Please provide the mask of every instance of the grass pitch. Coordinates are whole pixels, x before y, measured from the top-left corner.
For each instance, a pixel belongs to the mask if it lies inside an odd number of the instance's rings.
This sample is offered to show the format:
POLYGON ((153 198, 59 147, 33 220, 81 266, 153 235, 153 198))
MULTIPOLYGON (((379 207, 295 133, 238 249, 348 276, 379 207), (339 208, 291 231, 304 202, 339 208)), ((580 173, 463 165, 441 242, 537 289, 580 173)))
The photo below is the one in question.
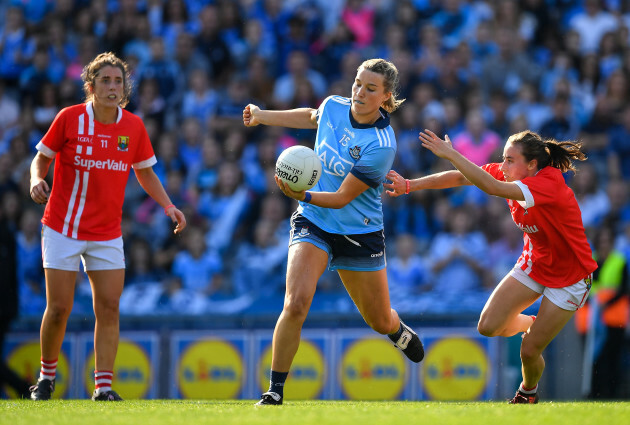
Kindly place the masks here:
POLYGON ((45 402, 34 402, 26 400, 0 400, 0 425, 55 424, 64 425, 104 424, 181 425, 217 424, 226 425, 340 425, 344 424, 359 425, 377 424, 394 425, 436 424, 441 425, 457 424, 484 425, 534 424, 551 425, 630 425, 630 402, 542 402, 537 405, 508 405, 504 402, 399 402, 317 401, 289 401, 284 406, 253 407, 255 400, 221 401, 179 400, 129 400, 119 403, 97 403, 87 400, 56 400, 45 402))

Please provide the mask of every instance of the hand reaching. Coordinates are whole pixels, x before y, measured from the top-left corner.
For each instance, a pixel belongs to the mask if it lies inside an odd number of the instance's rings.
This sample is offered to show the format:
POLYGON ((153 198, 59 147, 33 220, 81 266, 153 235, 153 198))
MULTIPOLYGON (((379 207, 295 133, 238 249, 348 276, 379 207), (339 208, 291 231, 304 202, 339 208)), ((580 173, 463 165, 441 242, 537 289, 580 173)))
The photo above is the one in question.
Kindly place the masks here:
POLYGON ((438 157, 448 159, 449 154, 454 150, 452 144, 448 135, 445 135, 445 140, 440 139, 436 134, 429 130, 425 130, 425 132, 419 132, 419 138, 422 142, 422 146, 428 149, 438 157))
POLYGON ((406 193, 406 179, 394 170, 390 170, 387 175, 386 178, 392 182, 390 183, 384 183, 383 185, 386 190, 387 195, 391 197, 397 197, 406 193))

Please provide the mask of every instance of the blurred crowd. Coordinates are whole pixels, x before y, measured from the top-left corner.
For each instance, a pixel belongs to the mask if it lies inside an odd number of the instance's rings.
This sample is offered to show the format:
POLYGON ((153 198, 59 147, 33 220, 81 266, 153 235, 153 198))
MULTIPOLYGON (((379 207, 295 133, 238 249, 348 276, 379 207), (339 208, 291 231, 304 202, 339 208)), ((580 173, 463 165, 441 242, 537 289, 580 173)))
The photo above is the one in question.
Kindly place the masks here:
MULTIPOLYGON (((273 127, 244 128, 241 118, 243 107, 251 102, 265 108, 317 107, 328 94, 349 95, 358 65, 366 58, 381 57, 392 61, 400 71, 402 107, 391 116, 399 147, 394 169, 409 178, 451 168, 419 145, 418 132, 423 129, 449 135, 457 149, 477 164, 501 161, 503 143, 510 134, 529 128, 548 138, 580 141, 590 160, 579 164, 579 173, 565 176, 578 200, 589 239, 603 227, 615 234, 614 247, 625 256, 630 256, 630 3, 617 0, 50 0, 7 0, 0 3, 0 133, 0 215, 15 235, 21 316, 40 316, 46 304, 40 245, 41 208, 29 199, 29 167, 36 145, 62 107, 82 102, 81 68, 102 51, 112 51, 130 64, 135 89, 127 109, 143 118, 158 158, 155 170, 175 204, 186 213, 190 226, 181 237, 173 237, 171 222, 131 176, 127 189, 123 222, 127 269, 121 308, 122 315, 230 313, 279 311, 283 294, 290 213, 297 207, 280 193, 273 180, 275 160, 282 150, 294 144, 313 145, 314 132, 273 127)), ((458 189, 418 192, 397 198, 383 197, 392 303, 399 311, 419 313, 479 313, 489 292, 515 263, 522 249, 522 232, 512 223, 504 200, 487 196, 472 186, 458 189)), ((353 308, 335 273, 327 273, 320 283, 313 309, 340 311, 353 308)), ((90 288, 82 275, 73 314, 91 313, 90 288)))

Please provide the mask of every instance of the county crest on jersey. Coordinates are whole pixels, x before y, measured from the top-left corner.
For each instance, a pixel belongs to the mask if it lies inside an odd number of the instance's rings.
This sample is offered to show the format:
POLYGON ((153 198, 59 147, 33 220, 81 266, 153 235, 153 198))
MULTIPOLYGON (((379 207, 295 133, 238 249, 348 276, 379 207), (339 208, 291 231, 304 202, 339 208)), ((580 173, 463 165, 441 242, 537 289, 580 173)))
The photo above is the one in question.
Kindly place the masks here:
POLYGON ((359 124, 351 115, 351 99, 335 95, 325 99, 317 110, 318 129, 314 149, 322 163, 322 176, 312 191, 335 192, 350 173, 370 187, 342 209, 321 208, 301 201, 298 212, 325 231, 337 234, 363 234, 383 229, 383 220, 381 196, 386 175, 392 166, 397 148, 394 132, 390 125, 388 112, 380 108, 381 117, 372 125, 359 124))

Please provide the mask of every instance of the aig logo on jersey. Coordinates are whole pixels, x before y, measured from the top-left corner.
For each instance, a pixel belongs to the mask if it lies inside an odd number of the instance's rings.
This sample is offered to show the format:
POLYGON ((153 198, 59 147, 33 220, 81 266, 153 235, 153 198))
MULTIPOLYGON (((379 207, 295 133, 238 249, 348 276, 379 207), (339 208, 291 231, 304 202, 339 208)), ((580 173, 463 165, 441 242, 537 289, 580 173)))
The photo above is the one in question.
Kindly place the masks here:
POLYGON ((355 146, 351 148, 350 147, 349 152, 350 156, 354 159, 357 160, 360 158, 361 154, 361 149, 359 146, 355 146))
POLYGON ((128 151, 129 143, 129 137, 127 136, 118 136, 118 140, 117 149, 124 152, 128 151))

